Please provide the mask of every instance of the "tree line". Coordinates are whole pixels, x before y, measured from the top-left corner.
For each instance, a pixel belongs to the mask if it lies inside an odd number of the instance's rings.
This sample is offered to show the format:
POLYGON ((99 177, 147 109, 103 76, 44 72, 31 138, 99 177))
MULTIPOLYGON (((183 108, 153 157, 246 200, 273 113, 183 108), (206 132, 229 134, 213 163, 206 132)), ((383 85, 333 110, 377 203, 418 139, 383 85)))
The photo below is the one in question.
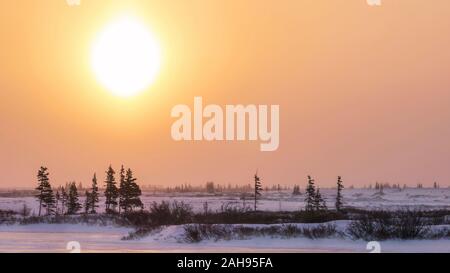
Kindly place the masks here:
MULTIPOLYGON (((40 217, 44 208, 47 215, 71 215, 76 214, 84 207, 84 214, 95 214, 99 205, 99 191, 96 174, 93 175, 91 187, 85 193, 85 200, 82 206, 80 202, 78 193, 78 189, 75 182, 68 183, 65 187, 61 186, 57 188, 55 193, 50 183, 49 176, 50 175, 47 167, 42 166, 38 171, 37 177, 38 183, 36 197, 39 203, 38 214, 40 217)), ((122 164, 119 175, 119 186, 117 186, 114 169, 110 165, 106 172, 104 196, 105 196, 105 208, 106 213, 127 213, 136 209, 143 209, 143 204, 140 198, 142 192, 134 177, 131 169, 126 170, 122 164)))
MULTIPOLYGON (((320 192, 320 189, 315 186, 314 180, 311 176, 307 176, 308 181, 306 189, 305 206, 305 210, 310 212, 319 211, 324 211, 328 210, 326 203, 320 192)), ((344 188, 343 182, 341 176, 338 176, 337 181, 337 193, 335 203, 335 207, 336 211, 341 211, 343 206, 343 200, 342 191, 344 188)), ((261 179, 256 172, 254 179, 254 210, 257 211, 257 201, 261 194, 262 188, 261 179)), ((293 195, 300 195, 300 186, 294 186, 293 195)))
MULTIPOLYGON (((90 189, 85 191, 85 200, 82 206, 79 200, 78 189, 75 182, 69 183, 65 186, 61 186, 54 192, 49 181, 49 175, 48 168, 42 166, 38 171, 37 177, 38 183, 36 190, 38 193, 36 197, 39 203, 39 209, 38 214, 40 217, 44 208, 47 215, 71 215, 76 214, 84 207, 84 214, 95 214, 99 205, 99 191, 96 174, 94 173, 90 189)), ((127 213, 137 209, 143 210, 144 206, 140 198, 142 192, 131 169, 126 170, 122 164, 119 175, 119 186, 117 186, 115 172, 110 164, 106 172, 104 197, 105 195, 105 212, 110 214, 117 213, 127 213)), ((319 188, 316 188, 314 181, 311 176, 308 176, 308 183, 306 188, 305 207, 305 211, 325 211, 328 209, 326 203, 321 194, 319 188)), ((257 202, 261 195, 262 187, 261 179, 256 172, 254 176, 254 210, 257 211, 257 202)), ((335 204, 336 211, 341 211, 343 203, 342 191, 344 187, 341 177, 338 175, 337 184, 337 192, 335 204)), ((293 194, 301 194, 298 185, 294 190, 293 194)))

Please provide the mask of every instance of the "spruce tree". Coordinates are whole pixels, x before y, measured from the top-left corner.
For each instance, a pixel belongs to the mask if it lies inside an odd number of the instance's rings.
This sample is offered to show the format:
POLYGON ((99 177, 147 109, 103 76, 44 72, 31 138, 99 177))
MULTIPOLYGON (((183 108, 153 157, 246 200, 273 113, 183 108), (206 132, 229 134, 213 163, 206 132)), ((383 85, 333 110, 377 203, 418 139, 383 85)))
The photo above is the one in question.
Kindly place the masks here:
POLYGON ((95 172, 92 180, 92 184, 91 191, 89 195, 89 201, 90 209, 89 213, 94 214, 96 213, 96 208, 98 208, 99 197, 97 181, 96 175, 95 172))
POLYGON ((125 170, 123 165, 122 164, 120 171, 119 191, 119 212, 120 214, 122 207, 126 213, 126 210, 127 204, 126 204, 128 197, 127 198, 128 192, 128 188, 126 184, 125 177, 125 170))
POLYGON ((59 189, 56 190, 55 199, 56 204, 55 207, 55 212, 57 216, 59 213, 59 201, 61 201, 61 195, 59 193, 59 189))
POLYGON ((257 208, 257 200, 260 195, 261 197, 262 186, 260 178, 258 175, 258 173, 257 171, 254 177, 254 209, 256 212, 257 208))
POLYGON ((91 206, 92 205, 91 202, 91 195, 87 189, 85 192, 84 212, 86 214, 88 214, 90 212, 91 206))
POLYGON ((127 184, 129 184, 130 192, 130 204, 132 209, 134 208, 138 208, 143 209, 143 204, 140 198, 142 194, 142 192, 139 186, 136 182, 137 179, 133 177, 133 174, 130 168, 129 170, 128 168, 126 178, 127 184))
POLYGON ((335 207, 337 211, 341 211, 343 204, 342 190, 344 189, 343 183, 341 177, 342 176, 338 176, 337 185, 337 194, 336 198, 335 207))
POLYGON ((39 216, 41 216, 41 211, 43 207, 47 209, 47 215, 53 214, 56 202, 54 194, 50 184, 48 176, 49 176, 48 170, 47 168, 42 166, 39 170, 38 173, 37 178, 39 183, 36 189, 38 193, 36 196, 39 202, 39 216))
POLYGON ((142 193, 140 188, 136 182, 137 179, 133 177, 133 173, 131 169, 127 169, 125 177, 124 175, 124 180, 121 186, 120 190, 121 200, 120 198, 121 203, 120 205, 124 212, 126 213, 133 210, 135 208, 143 208, 143 204, 140 198, 142 193))
POLYGON ((312 176, 308 176, 308 183, 306 189, 305 206, 305 210, 308 211, 313 211, 315 207, 314 204, 315 197, 316 195, 315 191, 314 180, 310 177, 312 176))
POLYGON ((326 202, 325 201, 322 196, 320 192, 320 189, 318 188, 314 197, 314 209, 317 211, 322 211, 327 210, 326 202))
POLYGON ((110 165, 106 173, 106 177, 105 184, 106 182, 105 195, 105 201, 106 211, 107 213, 111 213, 115 211, 116 206, 118 205, 117 200, 119 193, 116 184, 114 174, 115 176, 115 172, 111 166, 110 165))
POLYGON ((68 195, 66 190, 67 186, 66 188, 62 187, 61 188, 61 198, 60 196, 61 200, 61 214, 65 214, 67 210, 66 209, 67 207, 68 195))
POLYGON ((81 208, 82 207, 80 203, 79 204, 78 192, 77 187, 75 182, 71 182, 69 186, 68 200, 67 203, 67 214, 72 215, 72 214, 76 214, 81 208))

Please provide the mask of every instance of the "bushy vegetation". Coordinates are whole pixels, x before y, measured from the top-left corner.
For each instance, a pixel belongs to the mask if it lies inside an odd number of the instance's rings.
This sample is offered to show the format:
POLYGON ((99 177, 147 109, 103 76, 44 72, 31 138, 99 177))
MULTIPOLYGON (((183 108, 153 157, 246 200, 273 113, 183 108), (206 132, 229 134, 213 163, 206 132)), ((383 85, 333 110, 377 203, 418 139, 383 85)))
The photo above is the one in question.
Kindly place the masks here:
POLYGON ((182 202, 175 201, 171 202, 163 201, 160 203, 153 202, 150 206, 149 210, 151 222, 155 225, 168 225, 173 224, 175 225, 188 223, 192 221, 194 215, 193 211, 192 206, 186 203, 182 202))
POLYGON ((428 238, 430 235, 430 220, 426 218, 424 212, 418 211, 397 211, 395 212, 379 211, 377 212, 368 212, 359 216, 357 219, 351 222, 347 230, 348 234, 354 239, 375 240, 400 239, 419 239, 428 238))
POLYGON ((15 212, 11 210, 0 210, 0 224, 12 224, 16 222, 16 218, 17 212, 15 212))
POLYGON ((203 240, 220 240, 243 239, 259 236, 260 237, 264 236, 281 238, 304 237, 312 239, 325 238, 337 236, 341 236, 337 230, 335 224, 321 224, 316 226, 306 227, 307 226, 301 227, 293 224, 273 225, 265 227, 257 227, 241 225, 203 224, 192 224, 184 226, 184 241, 190 243, 197 243, 203 240))
POLYGON ((302 230, 301 234, 306 237, 312 239, 324 238, 331 237, 337 235, 341 236, 342 235, 339 231, 338 233, 336 226, 333 224, 320 224, 320 225, 312 227, 302 227, 301 232, 302 230))

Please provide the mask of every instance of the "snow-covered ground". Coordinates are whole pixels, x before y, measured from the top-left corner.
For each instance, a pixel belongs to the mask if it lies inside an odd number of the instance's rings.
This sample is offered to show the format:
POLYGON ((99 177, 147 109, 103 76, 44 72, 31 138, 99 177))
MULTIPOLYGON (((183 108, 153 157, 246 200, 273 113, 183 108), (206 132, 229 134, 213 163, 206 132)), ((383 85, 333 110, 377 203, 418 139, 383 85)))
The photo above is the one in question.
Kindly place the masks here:
MULTIPOLYGON (((390 210, 403 208, 416 209, 450 209, 450 188, 434 189, 425 188, 421 189, 412 188, 402 189, 386 189, 381 193, 374 189, 345 189, 343 192, 345 205, 357 208, 368 209, 383 209, 390 210)), ((172 201, 176 200, 185 202, 191 204, 195 211, 203 211, 205 202, 208 202, 208 208, 213 211, 220 210, 223 205, 241 206, 253 206, 251 197, 247 197, 247 201, 241 198, 241 194, 235 193, 214 194, 196 193, 186 193, 170 194, 162 193, 144 192, 142 198, 144 204, 147 209, 152 202, 160 202, 164 200, 172 201)), ((276 211, 294 211, 303 208, 305 198, 303 194, 298 196, 293 196, 291 191, 285 191, 279 192, 273 191, 264 192, 258 203, 259 210, 276 211)), ((25 204, 37 214, 37 203, 35 197, 29 197, 11 197, 13 198, 0 197, 0 209, 10 209, 18 212, 25 204)), ((330 207, 334 206, 336 189, 321 189, 321 192, 330 207)), ((102 211, 102 205, 99 210, 102 211)), ((103 203, 102 197, 100 202, 103 203)))
MULTIPOLYGON (((244 240, 216 241, 208 240, 193 244, 187 243, 180 239, 184 230, 182 226, 170 226, 141 239, 128 241, 120 240, 133 230, 129 228, 109 226, 89 226, 81 224, 74 225, 68 224, 37 224, 35 225, 0 225, 0 252, 69 252, 66 248, 69 241, 76 241, 80 243, 82 251, 89 252, 370 252, 366 248, 368 242, 341 238, 318 239, 314 240, 302 237, 288 239, 265 237, 254 237, 244 240)), ((343 193, 345 205, 357 208, 370 209, 384 209, 388 210, 405 208, 426 210, 435 209, 450 209, 450 188, 434 189, 386 189, 381 193, 374 189, 345 189, 343 193)), ((142 198, 146 209, 152 202, 171 201, 182 201, 190 204, 197 211, 202 211, 207 201, 209 210, 214 211, 220 210, 223 205, 243 206, 244 202, 248 206, 252 205, 251 196, 244 201, 239 194, 228 193, 224 194, 186 193, 172 194, 144 192, 142 198)), ((392 240, 381 242, 381 252, 450 252, 450 239, 441 239, 439 240, 410 240, 406 241, 392 240)), ((303 208, 304 195, 294 196, 290 191, 274 192, 264 192, 258 203, 259 210, 278 211, 294 211, 303 208)), ((0 197, 0 209, 20 211, 25 203, 31 209, 33 214, 37 214, 37 202, 33 196, 27 197, 0 197)), ((335 194, 335 189, 320 189, 330 207, 334 204, 335 194)))
MULTIPOLYGON (((218 241, 208 240, 197 243, 183 243, 183 226, 169 226, 152 233, 148 236, 139 240, 125 241, 120 239, 132 230, 127 228, 115 227, 57 224, 52 225, 46 224, 37 224, 35 225, 19 226, 15 225, 9 226, 0 226, 0 252, 69 252, 66 245, 72 241, 80 242, 81 252, 220 252, 224 253, 235 252, 351 252, 371 252, 367 248, 368 242, 360 240, 353 240, 337 238, 311 240, 311 239, 299 237, 286 239, 282 238, 258 237, 241 240, 218 241)), ((380 242, 380 252, 450 252, 450 240, 446 239, 439 240, 411 240, 407 241, 393 240, 380 242)))

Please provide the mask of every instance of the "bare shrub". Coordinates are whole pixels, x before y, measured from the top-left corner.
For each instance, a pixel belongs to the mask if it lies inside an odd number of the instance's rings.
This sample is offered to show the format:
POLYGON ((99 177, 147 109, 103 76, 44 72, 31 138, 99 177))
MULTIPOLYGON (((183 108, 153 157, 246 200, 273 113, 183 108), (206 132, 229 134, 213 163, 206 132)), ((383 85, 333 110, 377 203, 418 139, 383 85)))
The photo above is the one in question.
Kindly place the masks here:
POLYGON ((189 243, 197 243, 203 240, 204 240, 204 234, 200 231, 201 227, 200 226, 202 225, 186 225, 184 228, 184 240, 189 243))
POLYGON ((145 211, 130 211, 122 215, 122 219, 123 219, 125 225, 130 226, 138 227, 138 228, 142 227, 151 226, 152 224, 151 219, 151 215, 149 212, 145 211))
POLYGON ((419 211, 418 212, 412 211, 399 211, 396 215, 394 222, 396 222, 395 229, 394 229, 396 237, 402 239, 406 239, 425 238, 430 230, 429 226, 427 222, 424 218, 423 213, 419 211))
POLYGON ((160 225, 183 224, 191 222, 194 214, 193 211, 192 206, 186 203, 182 202, 175 201, 171 203, 167 201, 163 201, 160 203, 153 202, 150 206, 150 217, 154 225, 160 225))
POLYGON ((334 236, 339 233, 338 232, 335 224, 321 224, 320 225, 311 227, 303 227, 301 230, 301 234, 306 237, 310 239, 326 238, 334 236))
POLYGON ((301 228, 296 225, 289 224, 285 225, 275 225, 264 227, 253 227, 241 225, 234 226, 230 225, 192 224, 194 225, 186 225, 184 228, 184 241, 190 243, 197 243, 203 240, 207 240, 211 239, 216 241, 219 240, 246 239, 255 236, 262 236, 260 237, 268 236, 281 238, 306 237, 312 239, 331 237, 336 235, 338 233, 334 224, 322 224, 315 226, 301 228))
POLYGON ((347 219, 347 217, 344 212, 330 211, 323 210, 319 211, 309 211, 303 210, 296 213, 295 218, 294 217, 295 222, 304 223, 323 223, 332 221, 337 220, 342 220, 347 219))
POLYGON ((171 215, 175 221, 174 224, 180 224, 187 223, 192 221, 193 213, 193 209, 191 205, 187 203, 175 201, 172 203, 171 210, 171 215))
POLYGON ((15 216, 17 213, 11 210, 0 210, 0 224, 12 224, 16 222, 17 220, 15 216))
POLYGON ((21 210, 20 209, 20 214, 22 217, 26 217, 30 216, 31 212, 31 208, 30 208, 25 204, 23 204, 23 206, 21 210))
POLYGON ((184 239, 185 241, 191 243, 197 243, 203 240, 212 239, 217 240, 221 239, 228 240, 232 239, 233 235, 233 231, 231 227, 227 225, 220 225, 198 224, 191 225, 187 225, 183 227, 185 232, 184 239))
POLYGON ((429 228, 428 221, 423 217, 423 213, 419 211, 399 211, 395 212, 371 212, 360 216, 358 219, 351 222, 347 229, 347 233, 354 239, 374 240, 401 239, 421 239, 426 238, 429 233, 429 228))

